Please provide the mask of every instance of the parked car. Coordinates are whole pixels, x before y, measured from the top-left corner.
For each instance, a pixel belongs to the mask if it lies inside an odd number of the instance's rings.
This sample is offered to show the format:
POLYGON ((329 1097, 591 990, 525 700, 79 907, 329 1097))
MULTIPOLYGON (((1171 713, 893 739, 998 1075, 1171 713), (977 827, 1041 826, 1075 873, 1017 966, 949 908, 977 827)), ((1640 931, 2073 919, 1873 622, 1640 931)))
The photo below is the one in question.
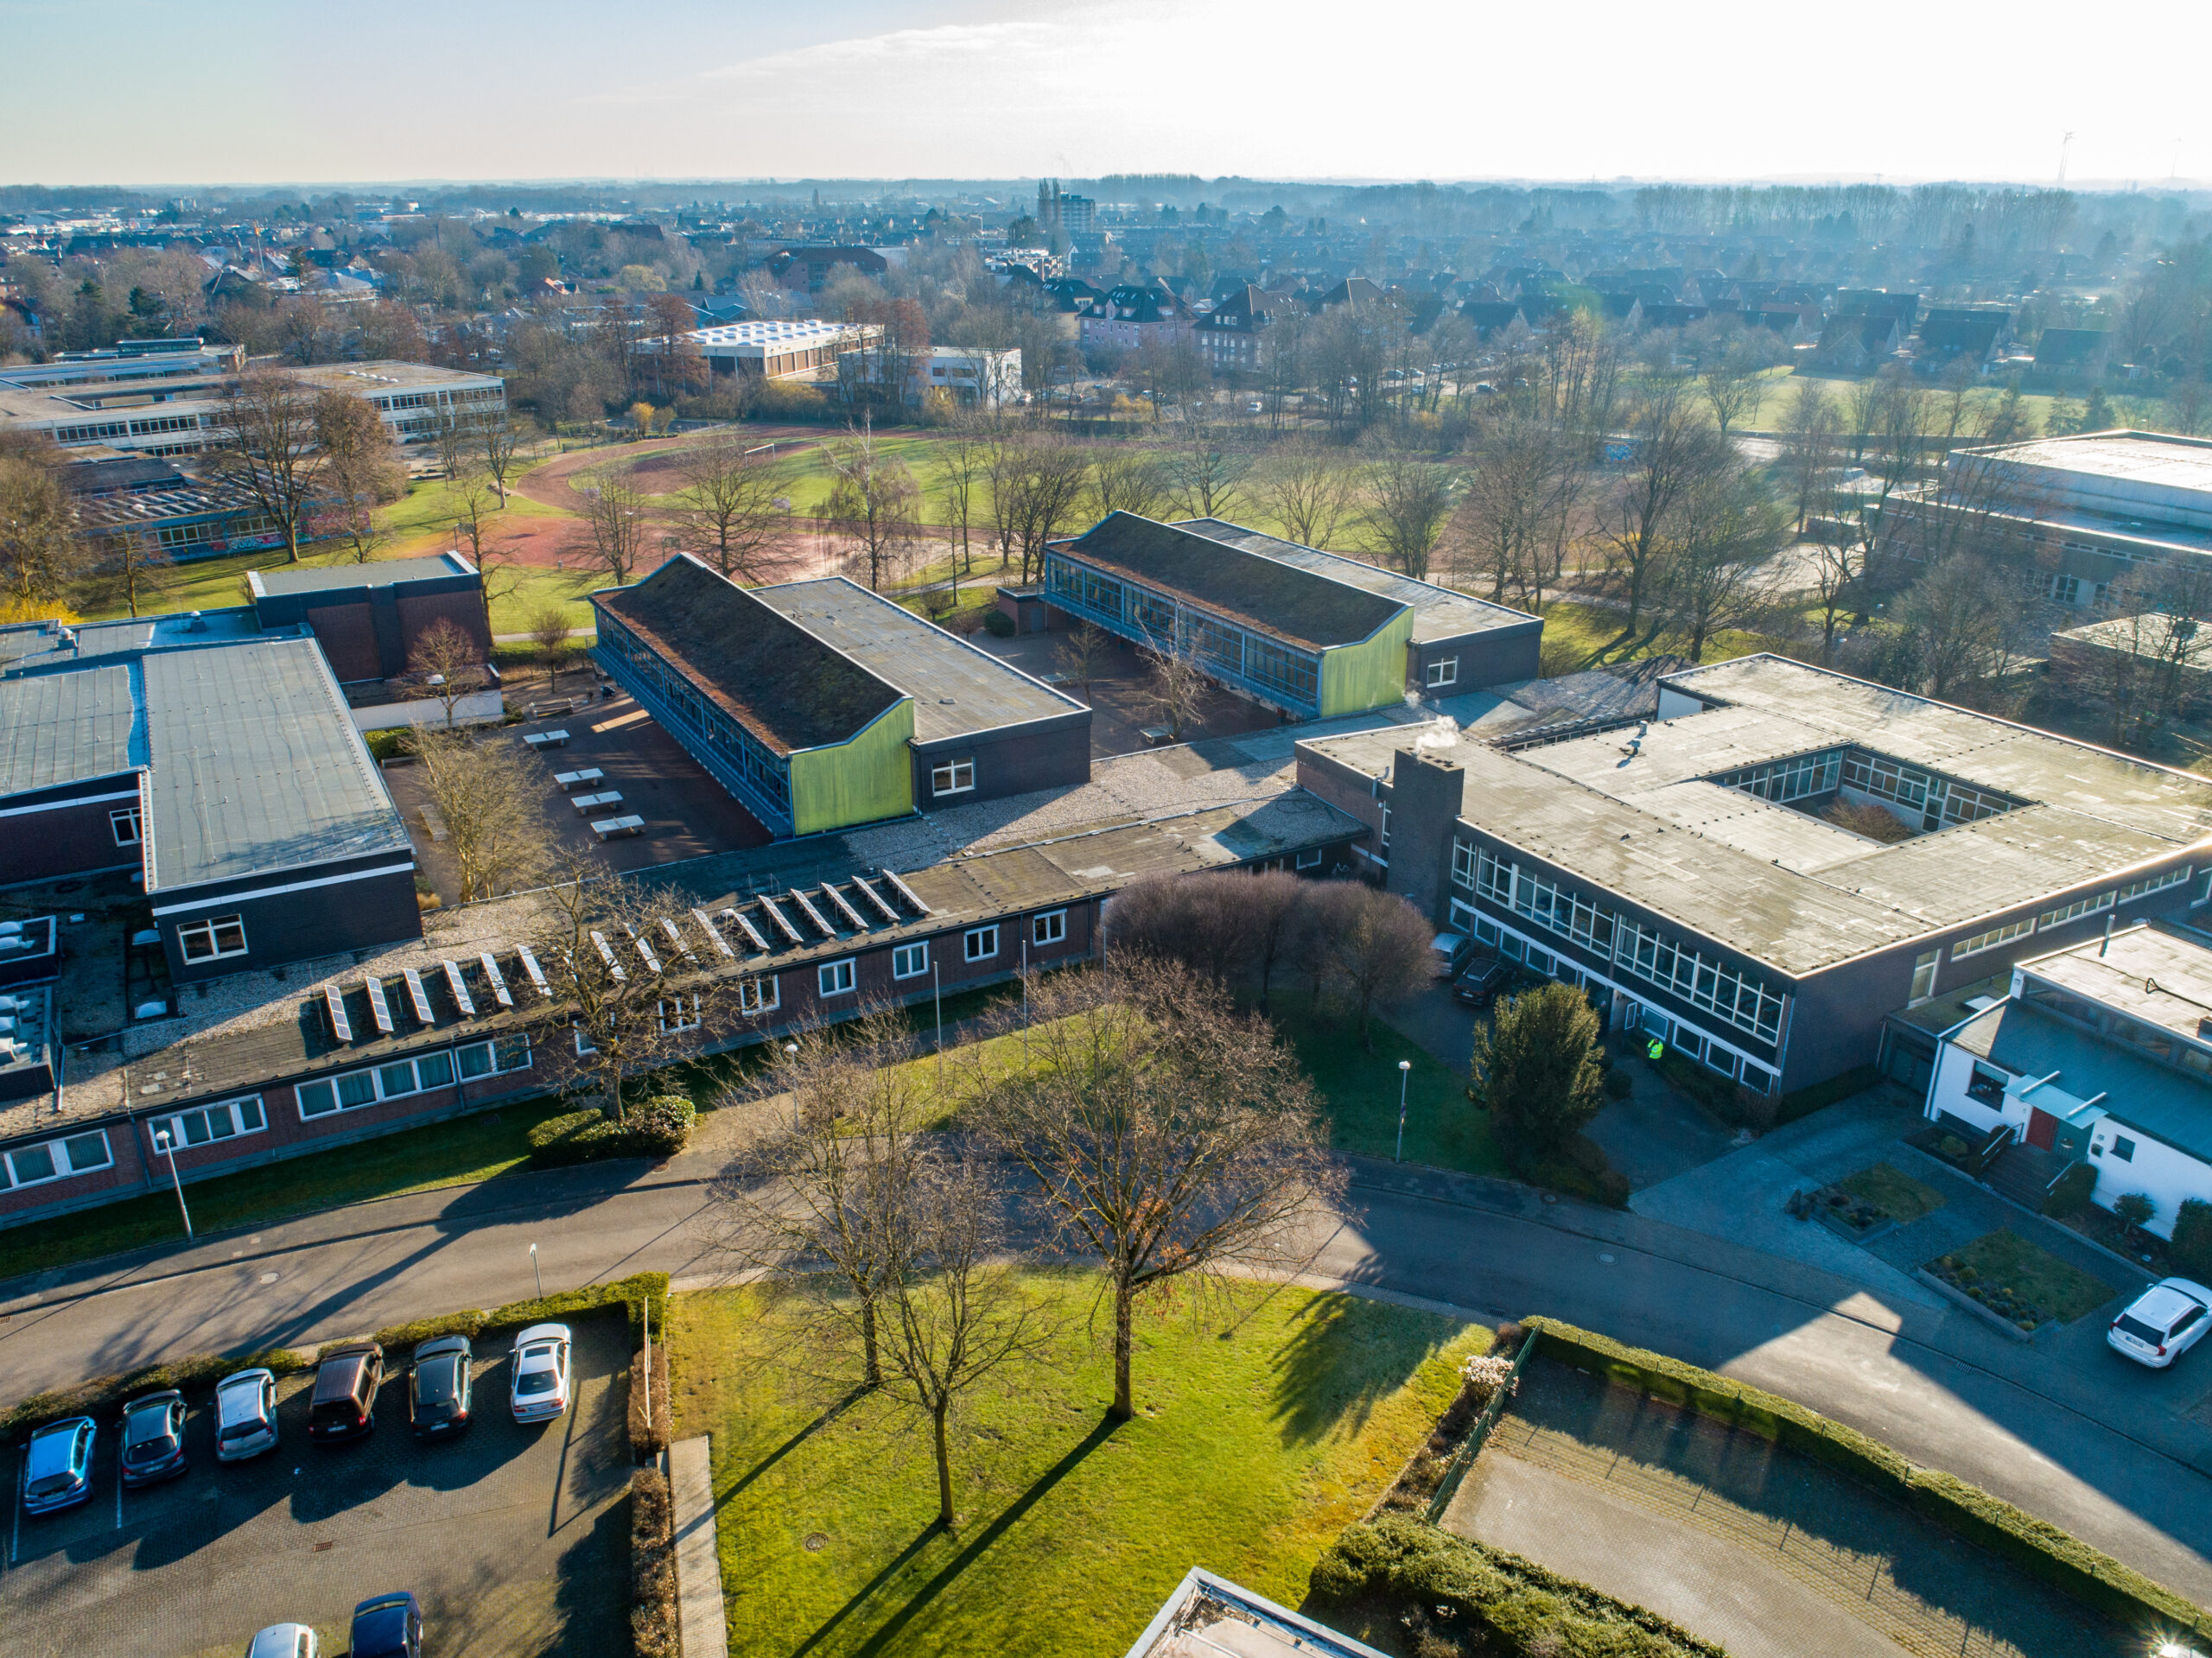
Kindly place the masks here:
POLYGON ((1453 981, 1452 993, 1456 1000, 1478 1008, 1491 1006, 1500 994, 1511 988, 1518 974, 1515 964, 1499 956, 1484 956, 1473 958, 1453 981))
POLYGON ((384 1378, 384 1357, 381 1347, 373 1342, 348 1343, 325 1354, 318 1366, 311 1401, 308 1432, 311 1440, 336 1441, 364 1435, 373 1430, 375 1398, 384 1378))
POLYGON ((89 1417, 75 1417, 50 1424, 34 1432, 27 1445, 22 1490, 23 1511, 35 1515, 57 1511, 86 1501, 91 1495, 91 1470, 97 1438, 96 1426, 89 1417))
POLYGON ((555 1323, 530 1326, 518 1336, 512 1354, 511 1405, 515 1420, 524 1423, 540 1422, 559 1417, 569 1405, 571 1337, 569 1326, 555 1323))
POLYGON ((240 1461, 264 1453, 278 1445, 275 1376, 270 1369, 257 1368, 232 1374, 220 1381, 216 1388, 217 1454, 219 1461, 240 1461))
POLYGON ((350 1631, 349 1658, 421 1658, 423 1623, 419 1603, 411 1592, 402 1591, 379 1595, 359 1604, 354 1610, 350 1631))
POLYGON ((418 1437, 428 1438, 459 1433, 470 1426, 473 1394, 471 1374, 472 1346, 467 1336, 453 1335, 423 1343, 415 1349, 410 1369, 408 1395, 410 1427, 418 1437))
POLYGON ((248 1648, 245 1658, 320 1658, 319 1641, 312 1627, 299 1623, 284 1623, 267 1627, 257 1633, 248 1648))
POLYGON ((122 1420, 122 1482, 128 1487, 143 1486, 184 1474, 188 1466, 185 1446, 186 1407, 181 1394, 174 1388, 142 1396, 125 1405, 122 1420))
POLYGON ((2212 1289, 2184 1278, 2167 1278, 2153 1285, 2118 1316, 2107 1331, 2108 1344, 2125 1356, 2150 1368, 2166 1368, 2202 1337, 2212 1324, 2212 1289))

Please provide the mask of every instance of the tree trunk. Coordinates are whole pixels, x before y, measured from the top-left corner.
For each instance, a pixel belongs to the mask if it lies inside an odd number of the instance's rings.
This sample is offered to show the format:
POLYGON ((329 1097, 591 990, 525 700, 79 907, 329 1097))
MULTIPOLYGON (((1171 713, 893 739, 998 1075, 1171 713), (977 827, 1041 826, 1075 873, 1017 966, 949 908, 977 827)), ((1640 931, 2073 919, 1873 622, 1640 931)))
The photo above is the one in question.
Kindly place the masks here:
POLYGON ((877 1310, 873 1296, 862 1299, 861 1318, 864 1358, 863 1385, 869 1388, 878 1388, 882 1382, 877 1330, 877 1310))
POLYGON ((1124 1421, 1130 1420, 1134 1413, 1131 1376, 1133 1339, 1133 1298, 1129 1287, 1124 1283, 1116 1286, 1114 1352, 1115 1380, 1115 1398, 1109 1412, 1109 1420, 1124 1421))
POLYGON ((955 1521, 947 1433, 948 1400, 940 1400, 933 1412, 932 1432, 940 1501, 939 1524, 949 1532, 953 1528, 955 1521))

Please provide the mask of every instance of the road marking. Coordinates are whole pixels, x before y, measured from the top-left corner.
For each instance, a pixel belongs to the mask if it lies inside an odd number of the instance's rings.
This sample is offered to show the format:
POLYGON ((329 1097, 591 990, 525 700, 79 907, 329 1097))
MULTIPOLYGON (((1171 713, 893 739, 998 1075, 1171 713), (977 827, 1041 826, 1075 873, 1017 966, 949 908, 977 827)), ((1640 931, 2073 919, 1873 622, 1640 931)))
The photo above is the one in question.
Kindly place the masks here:
POLYGON ((275 1271, 270 1271, 260 1274, 258 1281, 264 1285, 274 1284, 278 1281, 280 1274, 275 1271))

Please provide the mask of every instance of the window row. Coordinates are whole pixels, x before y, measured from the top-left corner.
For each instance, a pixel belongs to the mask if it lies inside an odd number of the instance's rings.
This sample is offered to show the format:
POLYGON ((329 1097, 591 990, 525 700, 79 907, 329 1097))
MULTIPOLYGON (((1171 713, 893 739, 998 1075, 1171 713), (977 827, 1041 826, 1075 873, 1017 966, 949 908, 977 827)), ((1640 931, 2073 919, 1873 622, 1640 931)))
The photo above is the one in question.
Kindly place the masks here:
POLYGON ((1951 953, 1954 960, 1985 951, 2022 937, 2152 893, 2185 884, 2190 879, 2192 866, 2183 866, 2145 876, 2122 886, 2079 899, 2036 916, 1990 929, 1955 943, 1951 953))
POLYGON ((1720 774, 1713 779, 1717 785, 1782 804, 1834 791, 1839 786, 1844 756, 1844 751, 1838 749, 1781 760, 1720 774))
POLYGON ((461 1081, 529 1068, 532 1063, 527 1034, 515 1032, 450 1051, 442 1050, 301 1083, 295 1089, 302 1117, 311 1118, 454 1085, 457 1061, 461 1081))
POLYGON ((28 1185, 110 1167, 113 1160, 105 1131, 98 1130, 9 1150, 3 1159, 9 1188, 28 1185))
POLYGON ((1954 961, 1993 949, 2032 933, 2037 924, 2035 918, 2030 918, 1990 929, 1955 943, 1951 955, 1954 961))
POLYGON ((1853 749, 1843 756, 1842 783, 1872 795, 1923 811, 1929 829, 1975 821, 2008 810, 2015 803, 2005 797, 1936 776, 1885 756, 1853 749))
MULTIPOLYGON (((823 997, 842 995, 857 988, 857 957, 846 957, 817 965, 817 994, 823 997)), ((996 959, 1001 950, 1001 927, 995 922, 968 929, 962 935, 963 957, 970 963, 996 959)), ((895 946, 892 953, 893 979, 901 981, 920 977, 930 971, 929 945, 926 940, 895 946)), ((1038 913, 1031 918, 1031 943, 1037 948, 1062 943, 1066 939, 1067 912, 1062 909, 1038 913)))

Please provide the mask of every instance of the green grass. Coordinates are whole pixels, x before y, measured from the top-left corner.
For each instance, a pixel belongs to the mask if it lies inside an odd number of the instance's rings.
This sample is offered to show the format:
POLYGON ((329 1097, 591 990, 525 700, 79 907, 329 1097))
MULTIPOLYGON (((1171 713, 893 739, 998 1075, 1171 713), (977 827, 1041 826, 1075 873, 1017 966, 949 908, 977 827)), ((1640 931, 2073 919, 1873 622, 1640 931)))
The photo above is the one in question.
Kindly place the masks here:
POLYGON ((1465 1082, 1416 1044, 1376 1020, 1372 1026, 1372 1051, 1363 1043, 1356 1022, 1313 1010, 1306 996, 1279 992, 1272 998, 1274 1023, 1322 1096, 1330 1120, 1330 1144, 1341 1151, 1389 1159, 1396 1143, 1400 1094, 1399 1061, 1411 1061, 1406 1081, 1405 1160, 1466 1172, 1505 1175, 1508 1166, 1492 1135, 1490 1117, 1467 1100, 1465 1082))
POLYGON ((791 1332, 750 1289, 676 1297, 668 1334, 677 1437, 709 1433, 731 1652, 739 1655, 887 1653, 1120 1653, 1192 1564, 1202 1564, 1282 1603, 1298 1604, 1319 1554, 1382 1493, 1456 1390, 1458 1360, 1486 1345, 1487 1331, 1436 1315, 1301 1289, 1246 1290, 1236 1321, 1198 1322, 1187 1299, 1141 1312, 1135 1351, 1137 1419, 1106 1432, 1110 1372, 1091 1317, 1098 1283, 1088 1275, 1035 1275, 1029 1281, 1062 1319, 1047 1364, 1025 1366, 969 1403, 954 1456, 959 1525, 950 1535, 933 1529, 937 1490, 925 1439, 885 1395, 861 1396, 791 1361, 791 1332))
MULTIPOLYGON (((382 510, 383 522, 401 545, 435 540, 442 546, 452 545, 454 528, 461 511, 454 486, 442 479, 414 482, 402 499, 382 510)), ((486 523, 495 524, 506 516, 558 518, 574 516, 538 502, 520 492, 518 482, 550 454, 518 462, 509 473, 506 507, 499 508, 496 492, 491 493, 486 523)))
MULTIPOLYGON (((1853 389, 1863 378, 1812 372, 1798 372, 1786 366, 1768 372, 1768 391, 1756 416, 1747 416, 1739 423, 1751 429, 1779 431, 1787 426, 1790 407, 1801 385, 1810 384, 1823 387, 1830 406, 1847 428, 1849 403, 1853 389)), ((2048 394, 2023 392, 2022 410, 2038 431, 2047 430, 2054 405, 2079 401, 2048 394)), ((1924 429, 1929 435, 1940 435, 1948 424, 1948 397, 1941 384, 1916 380, 1914 384, 1927 386, 1931 393, 1924 429)), ((1976 414, 2002 397, 2005 385, 1999 382, 1977 385, 1969 391, 1968 403, 1976 414)), ((2133 400, 2114 399, 2116 414, 2121 403, 2133 400)))
POLYGON ((2101 1280, 2067 1263, 2006 1228, 1987 1234, 1962 1248, 1930 1263, 1930 1269, 2027 1327, 2052 1319, 2069 1324, 2110 1299, 2116 1293, 2101 1280))
POLYGON ((1933 1189, 1905 1175, 1886 1162, 1879 1162, 1859 1172, 1838 1183, 1840 1189, 1883 1211, 1900 1224, 1909 1224, 1944 1204, 1945 1198, 1933 1189))
MULTIPOLYGON (((1623 635, 1626 612, 1568 600, 1556 600, 1544 607, 1544 648, 1548 663, 1558 662, 1553 670, 1563 673, 1686 650, 1685 641, 1656 625, 1656 617, 1640 625, 1637 634, 1623 635)), ((1710 664, 1758 652, 1780 650, 1785 642, 1742 630, 1726 629, 1708 638, 1700 659, 1710 664)))
MULTIPOLYGON (((259 1225, 343 1204, 482 1181, 512 1170, 527 1159, 529 1129, 563 1108, 556 1101, 533 1101, 186 1185, 185 1196, 200 1235, 259 1225)), ((163 1190, 101 1207, 0 1231, 0 1279, 155 1244, 181 1242, 181 1228, 175 1191, 163 1190)))

